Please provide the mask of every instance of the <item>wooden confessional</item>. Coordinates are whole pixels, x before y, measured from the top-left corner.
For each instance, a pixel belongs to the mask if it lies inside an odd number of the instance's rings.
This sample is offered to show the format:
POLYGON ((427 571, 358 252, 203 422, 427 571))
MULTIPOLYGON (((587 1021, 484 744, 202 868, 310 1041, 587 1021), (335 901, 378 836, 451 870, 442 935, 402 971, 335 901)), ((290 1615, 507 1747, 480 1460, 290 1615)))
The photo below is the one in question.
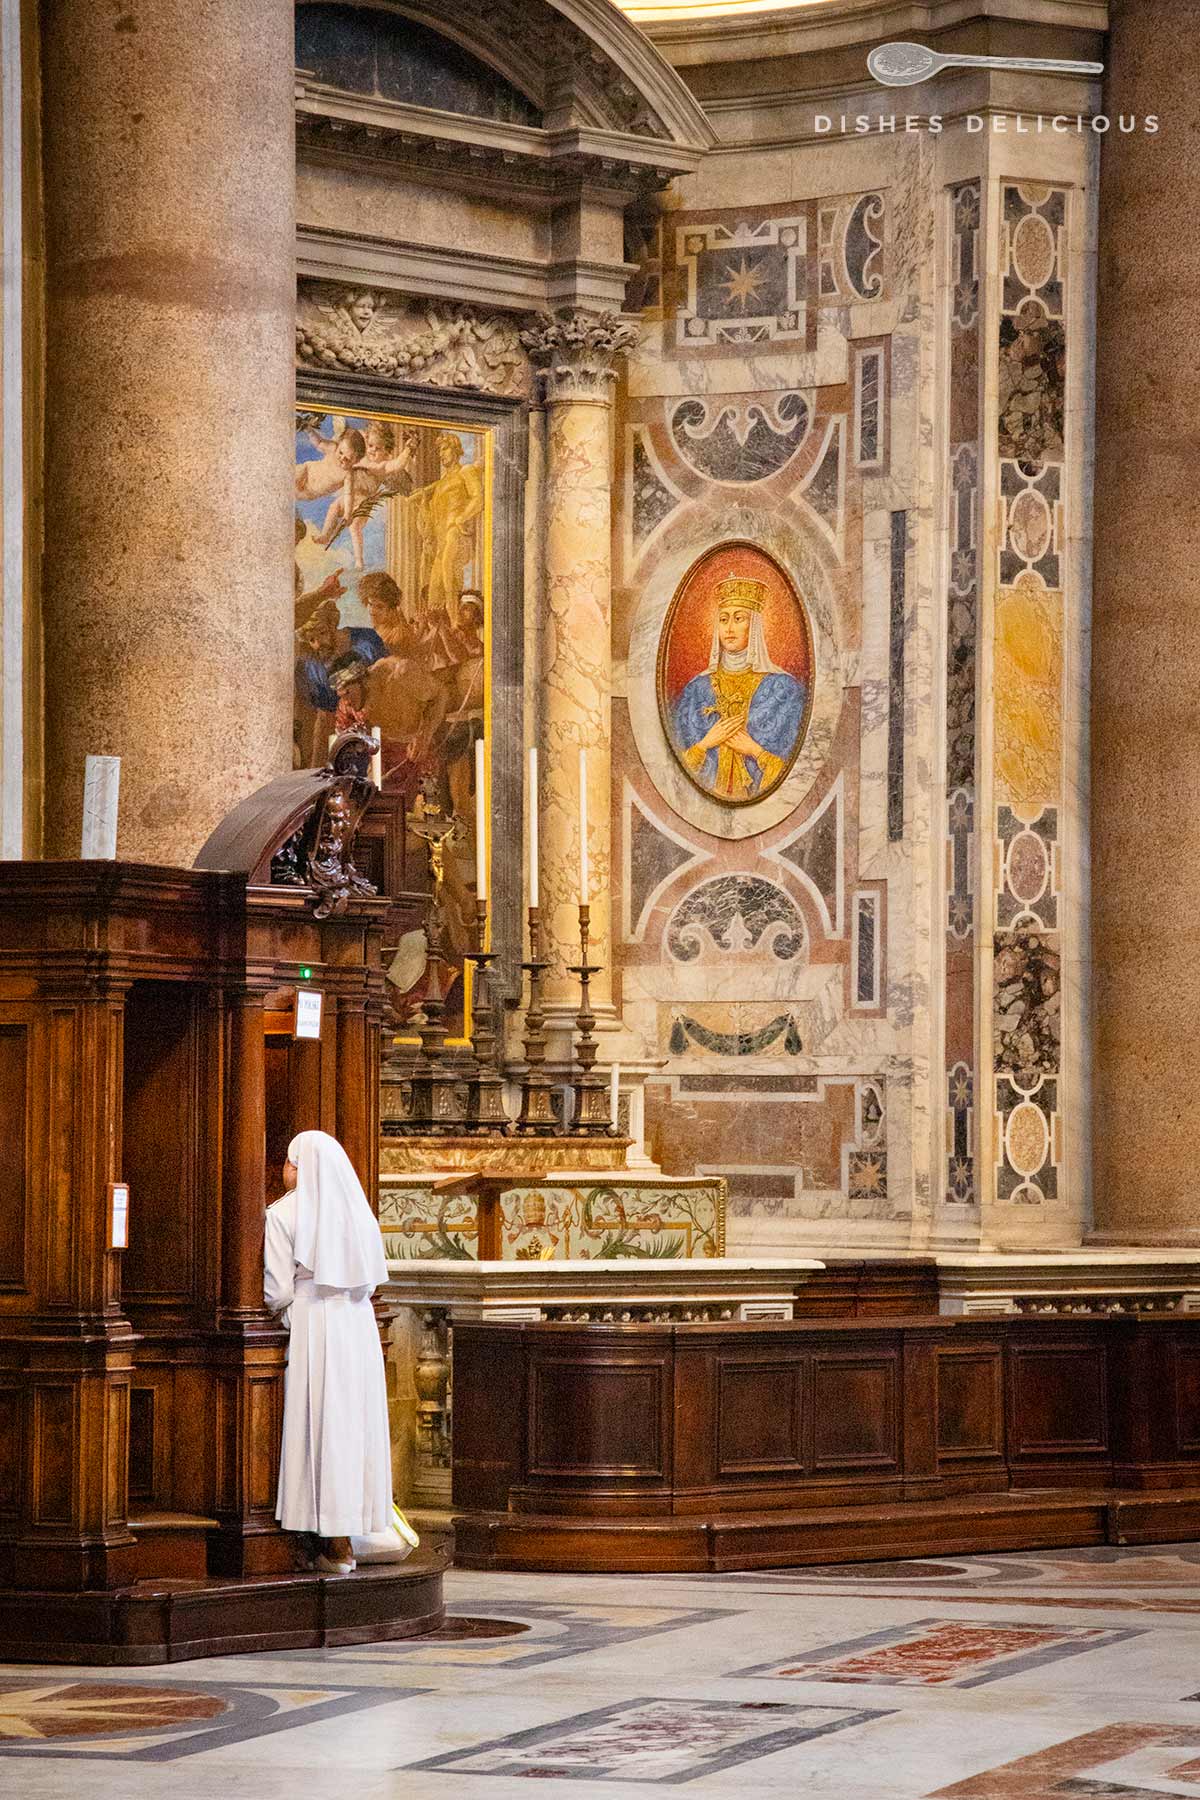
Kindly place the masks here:
POLYGON ((330 1599, 317 1576, 295 1573, 294 1545, 273 1520, 287 1336, 262 1307, 264 1205, 280 1193, 280 1164, 292 1133, 316 1126, 338 1135, 372 1196, 377 1187, 382 921, 389 907, 356 871, 350 854, 358 821, 374 791, 366 779, 370 742, 347 733, 324 771, 295 771, 249 797, 211 836, 192 871, 116 862, 28 862, 0 864, 0 1656, 149 1662, 224 1646, 306 1644, 421 1629, 440 1615, 440 1577, 429 1563, 330 1599), (320 995, 318 1036, 297 1036, 297 994, 320 995), (120 1236, 120 1188, 128 1187, 127 1248, 113 1247, 120 1236))

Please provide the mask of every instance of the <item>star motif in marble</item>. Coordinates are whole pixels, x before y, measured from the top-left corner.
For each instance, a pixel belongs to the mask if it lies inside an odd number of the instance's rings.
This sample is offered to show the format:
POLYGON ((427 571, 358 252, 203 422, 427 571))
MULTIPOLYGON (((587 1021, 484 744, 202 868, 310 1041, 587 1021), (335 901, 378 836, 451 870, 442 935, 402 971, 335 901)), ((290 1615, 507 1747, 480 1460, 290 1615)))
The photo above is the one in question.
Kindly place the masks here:
POLYGON ((737 269, 730 265, 726 269, 727 280, 722 284, 727 292, 729 305, 738 304, 744 313, 748 303, 756 298, 765 278, 765 271, 759 263, 751 262, 743 255, 737 269))
POLYGON ((974 549, 958 549, 953 552, 951 560, 951 580, 956 593, 968 593, 974 585, 976 577, 976 558, 974 549))
POLYGON ((963 936, 968 932, 972 923, 973 911, 970 896, 957 894, 950 897, 948 909, 950 929, 957 936, 963 936))
POLYGON ((850 1176, 850 1194, 857 1196, 878 1196, 886 1193, 886 1165, 881 1157, 867 1155, 855 1159, 850 1176))
POLYGON ((970 1203, 974 1198, 973 1167, 970 1159, 959 1156, 951 1159, 949 1170, 949 1186, 947 1196, 949 1202, 961 1204, 970 1203))

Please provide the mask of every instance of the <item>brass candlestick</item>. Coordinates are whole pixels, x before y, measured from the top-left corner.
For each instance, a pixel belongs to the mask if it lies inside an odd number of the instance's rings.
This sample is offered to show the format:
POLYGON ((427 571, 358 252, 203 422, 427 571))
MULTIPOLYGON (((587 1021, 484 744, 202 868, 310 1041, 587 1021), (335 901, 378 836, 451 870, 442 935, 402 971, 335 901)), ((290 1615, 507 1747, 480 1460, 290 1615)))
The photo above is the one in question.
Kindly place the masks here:
POLYGON ((526 1015, 524 1044, 526 1068, 522 1078, 522 1103, 517 1125, 519 1131, 537 1135, 553 1135, 560 1129, 553 1102, 554 1088, 545 1071, 546 1049, 543 1013, 541 1009, 541 976, 550 963, 541 957, 540 916, 537 906, 530 906, 528 914, 530 946, 530 958, 520 966, 529 973, 529 999, 526 1015))
POLYGON ((580 979, 581 998, 576 1020, 578 1035, 575 1047, 575 1056, 580 1072, 574 1081, 575 1109, 571 1129, 577 1135, 608 1135, 611 1128, 608 1085, 595 1069, 598 1048, 594 1034, 595 1018, 590 1005, 590 978, 602 966, 589 964, 590 908, 587 902, 579 904, 580 962, 569 970, 580 979))
POLYGON ((413 833, 427 843, 432 884, 427 930, 429 982, 421 1009, 424 1021, 419 1032, 421 1048, 407 1086, 407 1114, 405 1123, 422 1131, 453 1133, 462 1125, 463 1113, 460 1076, 449 1067, 445 1059, 446 1027, 443 1019, 445 1004, 440 972, 445 965, 442 947, 444 925, 442 907, 446 847, 460 836, 459 820, 442 812, 431 783, 426 783, 408 822, 413 833))
POLYGON ((443 965, 440 953, 433 951, 431 942, 428 986, 421 1008, 424 1021, 419 1032, 421 1048, 407 1084, 406 1125, 423 1131, 452 1134, 460 1128, 463 1115, 460 1077, 447 1063, 445 1054, 446 1028, 443 1017, 445 1006, 440 976, 443 965))
POLYGON ((498 1068, 498 1043, 491 994, 489 969, 495 955, 485 949, 488 911, 486 900, 476 899, 476 949, 468 954, 475 968, 472 1023, 474 1069, 469 1079, 466 1119, 470 1128, 489 1135, 504 1132, 511 1124, 504 1102, 504 1082, 498 1068))

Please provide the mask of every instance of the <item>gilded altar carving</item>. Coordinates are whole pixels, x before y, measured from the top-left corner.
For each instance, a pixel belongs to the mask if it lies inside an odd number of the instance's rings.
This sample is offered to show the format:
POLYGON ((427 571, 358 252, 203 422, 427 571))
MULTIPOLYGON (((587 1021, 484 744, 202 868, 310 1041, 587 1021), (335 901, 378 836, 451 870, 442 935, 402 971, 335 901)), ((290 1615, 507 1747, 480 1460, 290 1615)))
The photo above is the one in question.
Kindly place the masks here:
POLYGON ((522 1139, 439 1136, 430 1138, 392 1136, 388 1131, 388 1123, 402 1116, 395 1091, 398 1085, 385 1079, 382 1090, 382 1113, 385 1135, 381 1150, 381 1169, 388 1175, 470 1172, 480 1175, 511 1175, 514 1179, 568 1171, 609 1171, 624 1169, 628 1140, 621 1138, 586 1140, 575 1138, 522 1139))

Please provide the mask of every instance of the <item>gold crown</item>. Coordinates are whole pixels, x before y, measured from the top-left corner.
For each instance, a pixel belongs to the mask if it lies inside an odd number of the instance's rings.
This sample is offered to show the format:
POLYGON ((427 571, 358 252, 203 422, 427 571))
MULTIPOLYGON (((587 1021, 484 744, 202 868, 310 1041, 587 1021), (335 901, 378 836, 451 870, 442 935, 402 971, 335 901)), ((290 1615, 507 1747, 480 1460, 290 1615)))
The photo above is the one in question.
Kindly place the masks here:
POLYGON ((765 581, 754 578, 731 575, 720 581, 716 587, 717 606, 736 606, 756 611, 763 611, 769 594, 765 581))

